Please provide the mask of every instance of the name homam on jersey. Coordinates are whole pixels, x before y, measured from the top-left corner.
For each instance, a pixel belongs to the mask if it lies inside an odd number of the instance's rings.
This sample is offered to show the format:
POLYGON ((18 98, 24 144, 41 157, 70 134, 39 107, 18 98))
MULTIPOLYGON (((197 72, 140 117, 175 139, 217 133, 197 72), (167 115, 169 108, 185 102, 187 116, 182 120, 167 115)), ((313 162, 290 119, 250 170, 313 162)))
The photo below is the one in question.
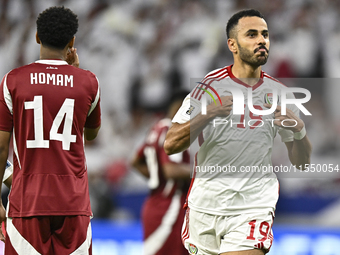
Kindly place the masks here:
POLYGON ((67 87, 68 86, 73 87, 73 75, 58 74, 44 73, 30 73, 30 80, 32 85, 35 84, 48 84, 52 85, 63 86, 67 87))

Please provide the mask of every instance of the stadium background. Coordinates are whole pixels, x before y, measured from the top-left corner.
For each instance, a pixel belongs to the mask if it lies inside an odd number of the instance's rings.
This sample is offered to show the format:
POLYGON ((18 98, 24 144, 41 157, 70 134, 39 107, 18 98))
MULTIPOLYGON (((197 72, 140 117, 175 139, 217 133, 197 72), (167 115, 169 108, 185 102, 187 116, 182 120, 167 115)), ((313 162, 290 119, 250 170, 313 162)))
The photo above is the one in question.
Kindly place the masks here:
MULTIPOLYGON (((171 91, 177 88, 190 89, 190 78, 200 78, 209 71, 232 63, 232 55, 228 52, 225 35, 225 23, 235 11, 246 8, 256 8, 264 14, 269 25, 271 44, 270 59, 263 69, 269 74, 282 80, 286 78, 300 78, 284 82, 289 85, 297 81, 312 92, 312 99, 307 106, 314 116, 305 119, 309 136, 313 145, 313 164, 340 164, 340 112, 337 107, 340 95, 340 31, 340 2, 336 0, 195 0, 39 0, 0 0, 0 77, 13 68, 35 61, 39 56, 39 48, 35 42, 35 21, 37 14, 49 6, 64 5, 78 14, 80 25, 76 40, 81 67, 92 71, 98 76, 102 91, 102 128, 97 140, 86 145, 86 150, 90 184, 91 201, 94 213, 93 228, 94 254, 141 254, 141 226, 139 220, 141 205, 148 191, 145 180, 128 165, 137 146, 141 144, 150 125, 163 115, 171 91)), ((334 172, 313 176, 279 175, 281 187, 274 232, 275 240, 270 255, 290 254, 309 255, 329 255, 340 254, 340 173, 334 172)), ((288 164, 284 145, 278 143, 273 155, 273 165, 288 164)), ((6 189, 3 197, 7 196, 6 189)))

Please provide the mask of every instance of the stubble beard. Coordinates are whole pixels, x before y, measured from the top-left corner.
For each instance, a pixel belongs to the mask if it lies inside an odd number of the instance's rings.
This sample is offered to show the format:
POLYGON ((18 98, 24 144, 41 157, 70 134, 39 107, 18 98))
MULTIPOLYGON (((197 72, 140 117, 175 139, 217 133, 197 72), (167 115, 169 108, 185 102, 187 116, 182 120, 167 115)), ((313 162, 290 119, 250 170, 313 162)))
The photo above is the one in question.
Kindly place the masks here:
POLYGON ((252 66, 257 67, 266 64, 269 55, 269 51, 267 55, 263 52, 261 53, 260 57, 256 55, 255 54, 255 53, 250 51, 247 49, 243 47, 237 42, 239 50, 239 55, 242 61, 252 66))

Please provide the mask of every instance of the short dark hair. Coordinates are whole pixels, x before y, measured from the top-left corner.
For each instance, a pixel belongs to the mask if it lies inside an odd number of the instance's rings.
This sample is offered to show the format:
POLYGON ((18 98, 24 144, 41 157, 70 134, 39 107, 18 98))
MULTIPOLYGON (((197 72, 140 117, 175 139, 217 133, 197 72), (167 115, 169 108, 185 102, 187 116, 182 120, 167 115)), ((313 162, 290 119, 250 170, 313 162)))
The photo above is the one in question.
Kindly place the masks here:
POLYGON ((51 7, 45 10, 41 13, 39 15, 36 22, 37 26, 37 30, 38 36, 41 42, 45 46, 50 47, 58 49, 64 49, 77 32, 78 28, 78 19, 76 14, 69 9, 64 7, 65 6, 60 7, 51 7))
POLYGON ((233 36, 231 31, 235 28, 241 18, 247 17, 251 17, 255 16, 264 19, 264 16, 258 11, 254 9, 246 9, 248 10, 243 10, 236 13, 230 18, 228 22, 226 27, 226 31, 227 37, 228 39, 233 36))

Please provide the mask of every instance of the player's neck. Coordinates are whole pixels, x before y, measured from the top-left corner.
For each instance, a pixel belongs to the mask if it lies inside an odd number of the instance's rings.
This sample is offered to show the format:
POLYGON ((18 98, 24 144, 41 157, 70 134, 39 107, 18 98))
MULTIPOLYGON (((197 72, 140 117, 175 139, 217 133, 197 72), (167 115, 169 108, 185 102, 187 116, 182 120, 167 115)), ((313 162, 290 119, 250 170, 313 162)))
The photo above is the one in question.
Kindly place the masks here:
POLYGON ((243 62, 235 61, 234 65, 232 67, 232 72, 234 76, 243 82, 251 86, 255 85, 261 77, 261 66, 255 67, 243 62))
POLYGON ((46 59, 56 59, 65 60, 67 52, 63 49, 64 50, 50 48, 46 47, 41 47, 40 50, 40 58, 41 60, 46 59))

